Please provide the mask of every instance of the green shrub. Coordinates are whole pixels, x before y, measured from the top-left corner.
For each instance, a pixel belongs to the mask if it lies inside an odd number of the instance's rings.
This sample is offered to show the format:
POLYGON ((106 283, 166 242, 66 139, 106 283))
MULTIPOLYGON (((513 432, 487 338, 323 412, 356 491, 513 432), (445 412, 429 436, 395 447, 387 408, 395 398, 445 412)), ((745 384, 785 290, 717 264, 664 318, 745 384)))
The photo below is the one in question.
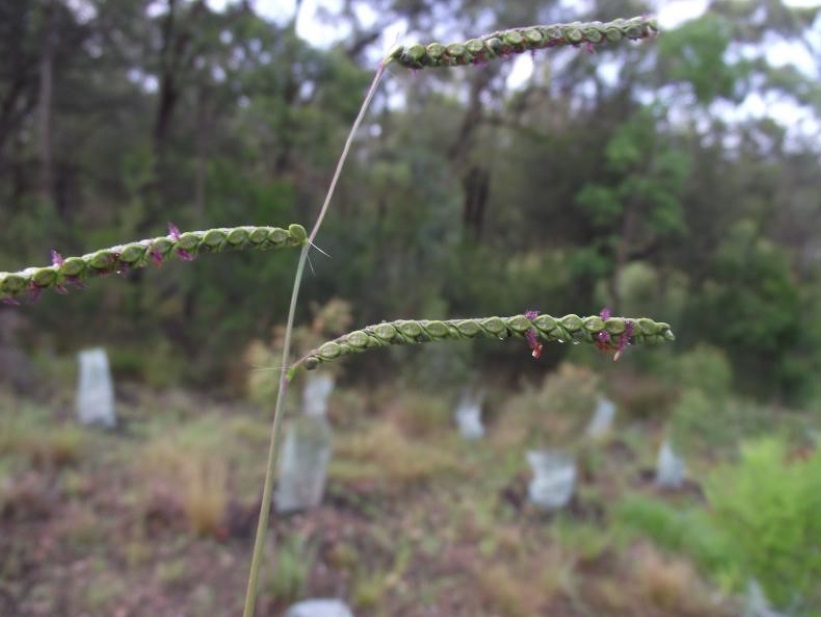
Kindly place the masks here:
POLYGON ((600 392, 599 377, 589 369, 565 363, 559 366, 558 370, 546 379, 540 394, 541 401, 547 411, 572 415, 577 414, 589 414, 594 408, 600 392))
POLYGON ((608 391, 618 406, 623 416, 637 421, 658 420, 668 418, 677 397, 677 391, 666 382, 647 374, 640 374, 629 370, 617 372, 611 379, 608 391))
POLYGON ((761 439, 742 446, 740 463, 714 472, 707 483, 707 493, 715 514, 715 522, 729 537, 740 554, 748 574, 758 579, 773 602, 784 607, 794 603, 819 606, 821 601, 821 529, 821 455, 817 451, 807 458, 795 457, 791 460, 783 443, 774 439, 761 439))
POLYGON ((710 397, 701 389, 687 389, 682 394, 673 410, 671 419, 672 431, 676 443, 688 449, 711 450, 719 446, 729 446, 734 442, 737 432, 732 425, 728 426, 727 410, 723 402, 710 397))
POLYGON ((806 313, 803 309, 799 286, 791 270, 790 258, 786 249, 756 235, 758 223, 745 218, 734 225, 714 258, 710 279, 704 283, 700 292, 692 294, 688 320, 693 331, 697 331, 700 337, 726 349, 733 363, 738 383, 746 392, 764 396, 779 395, 783 400, 793 401, 804 389, 804 383, 817 380, 817 373, 805 370, 798 373, 789 361, 805 334, 806 313))
POLYGON ((679 386, 687 388, 697 388, 701 390, 712 398, 725 398, 731 390, 733 377, 732 367, 725 353, 721 350, 709 345, 701 344, 680 356, 675 363, 676 373, 675 379, 679 386))
POLYGON ((629 537, 638 536, 648 538, 659 547, 673 553, 686 556, 693 560, 700 569, 726 585, 736 585, 742 581, 738 575, 738 558, 728 537, 713 521, 709 514, 700 510, 679 508, 662 501, 645 496, 631 495, 622 501, 615 509, 615 524, 620 533, 629 537))
POLYGON ((86 436, 80 428, 69 425, 54 425, 40 408, 26 406, 17 414, 0 417, 0 458, 7 456, 17 458, 34 469, 60 469, 74 465, 82 459, 86 445, 86 436))
POLYGON ((301 597, 305 592, 311 569, 315 561, 316 553, 315 548, 309 545, 302 536, 286 536, 279 541, 276 548, 275 565, 269 581, 269 589, 275 600, 285 602, 293 601, 301 597))
POLYGON ((677 427, 706 436, 710 430, 710 420, 719 404, 712 399, 701 389, 694 388, 685 390, 681 395, 673 410, 673 420, 677 427))
POLYGON ((406 393, 393 403, 389 408, 395 422, 405 435, 416 438, 430 437, 438 432, 448 431, 453 423, 450 401, 438 396, 433 396, 416 393, 406 393))
POLYGON ((566 446, 582 436, 594 410, 601 391, 599 377, 590 369, 563 362, 557 370, 546 377, 539 389, 529 388, 509 401, 497 424, 496 431, 504 435, 503 442, 518 443, 527 442, 528 446, 539 447, 547 445, 566 446))

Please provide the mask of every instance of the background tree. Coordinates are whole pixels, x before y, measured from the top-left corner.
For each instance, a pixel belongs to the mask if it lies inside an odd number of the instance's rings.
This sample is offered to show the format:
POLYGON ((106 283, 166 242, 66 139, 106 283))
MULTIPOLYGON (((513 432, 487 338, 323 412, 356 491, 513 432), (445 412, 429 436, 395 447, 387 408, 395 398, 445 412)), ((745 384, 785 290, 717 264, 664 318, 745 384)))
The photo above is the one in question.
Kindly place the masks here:
MULTIPOLYGON (((402 316, 446 317, 523 311, 616 308, 651 302, 661 318, 681 321, 679 349, 704 338, 720 343, 732 356, 740 386, 783 399, 809 395, 819 357, 817 335, 800 320, 818 306, 821 212, 818 191, 819 50, 811 32, 818 22, 818 9, 793 10, 782 3, 714 1, 703 16, 667 30, 657 44, 598 50, 571 49, 460 71, 390 76, 379 94, 339 189, 336 210, 318 241, 332 260, 316 254, 306 300, 322 303, 335 296, 351 301, 356 324, 402 316), (728 305, 746 317, 737 333, 718 332, 728 305), (802 126, 756 111, 757 101, 801 118, 802 126), (785 67, 773 52, 781 47, 803 62, 785 67), (533 65, 529 78, 510 81, 533 65)), ((556 2, 519 2, 502 8, 485 0, 346 2, 320 16, 339 31, 339 40, 308 40, 300 31, 299 13, 272 22, 250 2, 234 2, 217 11, 206 0, 113 0, 78 3, 61 0, 27 0, 0 4, 0 196, 3 269, 48 260, 48 247, 72 255, 127 239, 165 233, 169 221, 182 228, 311 221, 377 58, 393 43, 381 35, 391 24, 404 23, 408 38, 454 37, 527 23, 597 19, 651 12, 644 2, 590 2, 579 8, 556 2)), ((210 384, 230 382, 239 352, 255 337, 264 337, 283 315, 285 299, 269 293, 290 279, 290 258, 265 259, 243 254, 154 271, 57 299, 43 296, 27 314, 59 351, 104 339, 115 343, 114 368, 139 379, 153 373, 210 384), (91 329, 89 316, 102 309, 113 316, 91 329)), ((540 370, 516 350, 479 347, 468 363, 510 376, 540 370)), ((565 351, 550 349, 547 364, 559 361, 565 351)))

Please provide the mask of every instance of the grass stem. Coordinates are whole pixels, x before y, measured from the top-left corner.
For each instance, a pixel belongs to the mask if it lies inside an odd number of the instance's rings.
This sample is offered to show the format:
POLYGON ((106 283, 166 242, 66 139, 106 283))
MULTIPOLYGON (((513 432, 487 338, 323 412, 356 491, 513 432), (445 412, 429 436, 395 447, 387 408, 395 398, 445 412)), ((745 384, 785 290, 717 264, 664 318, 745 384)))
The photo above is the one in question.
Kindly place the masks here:
POLYGON ((380 63, 357 117, 351 128, 318 216, 307 242, 302 248, 297 266, 287 320, 275 412, 272 427, 260 513, 254 545, 243 613, 243 617, 253 617, 258 590, 259 572, 266 539, 272 498, 272 492, 278 454, 285 397, 288 383, 288 370, 290 363, 291 341, 299 292, 309 251, 324 219, 355 135, 363 120, 385 70, 384 64, 380 63))

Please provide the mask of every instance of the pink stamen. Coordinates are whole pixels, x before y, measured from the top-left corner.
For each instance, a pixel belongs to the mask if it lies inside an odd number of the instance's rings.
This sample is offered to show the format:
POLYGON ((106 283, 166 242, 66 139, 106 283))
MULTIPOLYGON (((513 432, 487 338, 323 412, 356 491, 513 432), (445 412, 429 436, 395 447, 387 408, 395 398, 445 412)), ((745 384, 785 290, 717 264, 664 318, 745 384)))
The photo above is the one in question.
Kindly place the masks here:
MULTIPOLYGON (((193 261, 197 256, 184 249, 176 248, 179 257, 185 261, 193 261)), ((181 237, 180 231, 173 223, 169 223, 168 228, 170 237, 175 241, 179 241, 181 237)), ((152 258, 155 264, 160 265, 161 261, 161 256, 159 262, 155 255, 156 251, 152 251, 152 258)))
MULTIPOLYGON (((543 345, 538 340, 538 334, 534 328, 529 328, 525 333, 526 339, 531 350, 531 354, 534 359, 538 359, 542 355, 543 349, 543 345)), ((526 318, 532 321, 538 316, 539 311, 535 310, 527 310, 524 314, 526 318)))
POLYGON ((634 326, 633 322, 628 320, 625 324, 625 331, 620 336, 616 352, 614 356, 614 361, 618 361, 624 350, 629 344, 634 332, 634 326))
MULTIPOLYGON (((614 358, 616 362, 621 356, 625 348, 630 345, 631 340, 633 336, 635 327, 633 321, 625 320, 625 330, 619 335, 617 343, 613 338, 606 330, 599 331, 595 336, 594 343, 599 350, 604 351, 615 351, 614 358)), ((611 316, 611 308, 605 307, 598 313, 602 320, 607 321, 611 316)))
POLYGON ((42 293, 42 289, 32 282, 28 288, 27 299, 28 303, 32 303, 36 302, 42 293))

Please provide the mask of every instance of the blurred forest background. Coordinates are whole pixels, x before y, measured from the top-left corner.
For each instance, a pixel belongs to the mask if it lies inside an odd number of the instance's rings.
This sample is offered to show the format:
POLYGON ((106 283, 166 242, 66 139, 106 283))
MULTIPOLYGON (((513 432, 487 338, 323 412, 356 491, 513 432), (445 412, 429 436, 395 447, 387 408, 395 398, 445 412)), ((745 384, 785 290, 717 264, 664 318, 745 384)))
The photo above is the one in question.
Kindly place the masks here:
MULTIPOLYGON (((796 615, 821 615, 821 456, 817 447, 821 400, 821 11, 776 0, 712 0, 699 16, 663 30, 655 41, 542 52, 478 67, 410 72, 391 66, 358 136, 318 243, 302 291, 297 334, 299 352, 341 332, 383 320, 548 313, 645 315, 671 324, 678 341, 660 348, 631 348, 619 362, 587 346, 549 345, 537 363, 523 341, 446 344, 361 354, 329 368, 337 381, 328 408, 335 444, 323 506, 303 516, 274 518, 259 611, 278 616, 291 601, 314 595, 344 597, 359 615, 735 616, 753 578, 779 607, 796 615), (581 485, 567 513, 546 516, 527 505, 525 450, 549 445, 574 452, 581 485), (484 386, 487 439, 460 441, 453 426, 453 403, 464 387, 484 386), (668 438, 686 456, 688 481, 676 490, 662 491, 652 483, 658 445, 668 438), (618 404, 617 430, 600 444, 578 437, 601 395, 618 404)), ((345 139, 378 62, 392 45, 396 24, 403 26, 401 42, 456 41, 515 25, 635 17, 666 4, 634 1, 340 0, 317 12, 314 28, 298 28, 299 0, 291 17, 267 18, 262 0, 210 3, 199 0, 0 0, 0 271, 47 264, 52 248, 66 257, 169 232, 241 225, 312 226, 345 139)), ((12 615, 227 615, 239 612, 267 442, 278 353, 298 252, 207 255, 189 264, 176 261, 0 309, 0 613, 12 615), (81 430, 74 419, 75 353, 94 344, 106 346, 114 375, 120 431, 81 430)))
MULTIPOLYGON (((318 244, 332 259, 315 254, 302 305, 340 298, 351 303, 354 326, 387 319, 516 314, 530 307, 554 314, 593 314, 607 304, 618 314, 645 314, 674 324, 678 351, 706 341, 730 355, 738 388, 756 396, 792 403, 816 397, 821 367, 821 268, 818 121, 821 110, 817 9, 791 9, 779 2, 713 2, 705 15, 664 33, 654 44, 613 46, 590 55, 573 49, 535 55, 533 75, 513 89, 506 86, 513 62, 415 75, 394 68, 378 94, 318 244), (770 49, 787 45, 786 65, 767 62, 770 49), (812 70, 789 63, 793 53, 810 55, 812 70), (757 100, 759 113, 738 113, 744 100, 757 100)), ((205 2, 127 0, 75 3, 56 1, 2 2, 0 25, 0 190, 3 270, 47 263, 50 248, 68 257, 129 240, 165 234, 169 220, 184 230, 217 226, 311 224, 376 62, 392 43, 380 37, 387 24, 406 22, 410 39, 452 41, 511 25, 639 15, 655 8, 641 2, 589 3, 589 12, 557 2, 371 2, 365 14, 349 1, 328 18, 345 36, 336 42, 299 38, 294 20, 268 21, 246 1, 215 11, 205 2)), ((33 325, 25 341, 61 352, 101 341, 115 344, 114 368, 142 379, 147 372, 171 382, 230 385, 247 344, 284 320, 296 255, 229 255, 134 274, 61 297, 49 293, 24 312, 33 325)), ((482 347, 468 362, 497 371, 544 371, 513 345, 482 347)), ((374 370, 386 367, 383 356, 360 360, 374 370)), ((555 364, 566 350, 552 348, 547 361, 555 364)))

